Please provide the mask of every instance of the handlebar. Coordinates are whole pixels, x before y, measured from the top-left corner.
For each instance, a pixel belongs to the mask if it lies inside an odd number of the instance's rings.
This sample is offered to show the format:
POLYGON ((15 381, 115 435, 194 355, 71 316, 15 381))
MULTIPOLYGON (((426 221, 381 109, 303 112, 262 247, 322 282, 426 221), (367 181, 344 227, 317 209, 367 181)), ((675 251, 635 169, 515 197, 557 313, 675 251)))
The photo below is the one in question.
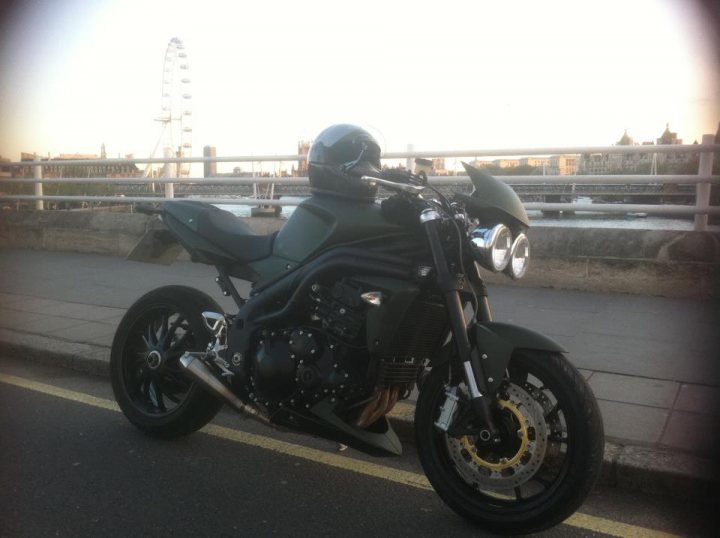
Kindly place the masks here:
POLYGON ((380 185, 392 191, 407 193, 415 195, 419 195, 424 191, 425 187, 420 185, 416 185, 405 183, 399 183, 371 176, 363 175, 359 179, 369 185, 380 185))

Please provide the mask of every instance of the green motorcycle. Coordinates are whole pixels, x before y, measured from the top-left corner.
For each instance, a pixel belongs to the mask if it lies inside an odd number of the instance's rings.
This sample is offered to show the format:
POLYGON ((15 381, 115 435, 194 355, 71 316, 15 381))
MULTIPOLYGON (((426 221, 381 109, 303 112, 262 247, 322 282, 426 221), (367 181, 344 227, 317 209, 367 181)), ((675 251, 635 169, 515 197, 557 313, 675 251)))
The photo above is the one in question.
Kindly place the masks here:
POLYGON ((220 290, 237 303, 237 313, 225 313, 210 296, 190 288, 170 285, 148 293, 131 306, 118 327, 111 353, 112 384, 117 401, 129 421, 148 434, 168 438, 189 434, 209 422, 224 403, 267 424, 315 434, 373 453, 401 454, 401 444, 386 417, 396 403, 419 389, 414 422, 418 454, 430 483, 450 508, 490 531, 509 533, 537 532, 563 521, 583 503, 599 475, 603 454, 603 428, 599 408, 585 380, 564 356, 564 348, 549 338, 525 328, 493 321, 481 268, 521 279, 528 266, 530 247, 524 231, 530 226, 524 208, 512 189, 478 169, 465 165, 475 190, 450 201, 428 185, 424 174, 380 170, 380 147, 368 132, 351 125, 335 125, 320 133, 307 156, 312 196, 302 202, 279 233, 259 236, 230 213, 200 202, 176 201, 144 210, 157 213, 165 225, 156 241, 175 240, 187 250, 195 262, 216 266, 220 290), (251 281, 250 297, 241 297, 232 279, 251 281), (380 187, 391 195, 377 203, 380 187))

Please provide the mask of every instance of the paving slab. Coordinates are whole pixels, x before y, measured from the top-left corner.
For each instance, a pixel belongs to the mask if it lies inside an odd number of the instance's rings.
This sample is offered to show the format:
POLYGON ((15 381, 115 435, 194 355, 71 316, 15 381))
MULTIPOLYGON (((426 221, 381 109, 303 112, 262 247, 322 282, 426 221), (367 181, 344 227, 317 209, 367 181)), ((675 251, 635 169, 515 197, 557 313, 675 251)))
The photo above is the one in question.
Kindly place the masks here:
POLYGON ((27 296, 8 293, 0 293, 0 307, 5 308, 10 308, 11 306, 21 302, 27 297, 27 296))
POLYGON ((590 312, 574 311, 563 311, 555 309, 541 308, 536 308, 524 310, 515 308, 511 309, 506 306, 493 311, 493 320, 524 326, 545 334, 552 335, 560 339, 564 337, 571 337, 585 330, 586 326, 591 325, 596 314, 590 312))
POLYGON ((670 381, 637 377, 600 372, 596 372, 589 381, 596 398, 606 400, 668 409, 672 408, 680 387, 679 383, 670 381))
POLYGON ((674 411, 669 418, 666 429, 661 439, 661 444, 683 449, 687 451, 716 457, 720 450, 720 417, 680 411, 674 411))
POLYGON ((720 387, 715 387, 690 384, 682 384, 680 388, 679 394, 674 406, 676 410, 693 412, 720 417, 720 387))
POLYGON ((117 316, 121 309, 101 306, 67 302, 43 309, 42 313, 49 315, 62 315, 74 319, 90 321, 99 321, 117 316))
POLYGON ((657 342, 639 337, 616 336, 611 338, 605 335, 581 333, 560 341, 568 348, 570 355, 579 367, 600 371, 629 375, 633 375, 678 381, 675 377, 676 363, 683 350, 682 342, 674 343, 657 342))
MULTIPOLYGON (((673 342, 687 335, 688 327, 684 324, 680 324, 673 318, 668 318, 666 313, 626 312, 621 313, 617 312, 615 316, 594 316, 592 322, 584 326, 582 330, 587 333, 613 337, 617 336, 648 339, 660 342, 673 342)), ((691 341, 694 339, 691 334, 691 341)))
MULTIPOLYGON (((52 316, 40 314, 35 314, 38 316, 34 321, 13 327, 18 330, 25 332, 46 333, 78 325, 78 320, 71 318, 59 316, 52 316)), ((0 326, 6 326, 1 319, 0 320, 0 326)))
POLYGON ((30 312, 4 308, 0 308, 0 327, 12 328, 13 329, 30 324, 34 323, 43 317, 41 314, 30 312))
POLYGON ((659 442, 663 433, 665 425, 668 419, 670 412, 664 409, 599 399, 598 404, 602 414, 606 436, 616 439, 647 444, 653 444, 659 442))
POLYGON ((41 314, 45 314, 47 309, 61 307, 68 304, 66 301, 62 301, 25 295, 17 295, 14 297, 20 297, 21 299, 7 304, 6 308, 11 309, 38 313, 41 314))
POLYGON ((720 359, 717 348, 712 350, 708 350, 704 352, 697 352, 690 354, 679 354, 676 358, 675 364, 674 379, 702 385, 720 386, 720 359))
POLYGON ((92 340, 109 335, 113 335, 116 329, 116 325, 87 321, 83 321, 72 326, 64 328, 45 332, 49 336, 55 336, 66 340, 78 342, 89 342, 92 340))

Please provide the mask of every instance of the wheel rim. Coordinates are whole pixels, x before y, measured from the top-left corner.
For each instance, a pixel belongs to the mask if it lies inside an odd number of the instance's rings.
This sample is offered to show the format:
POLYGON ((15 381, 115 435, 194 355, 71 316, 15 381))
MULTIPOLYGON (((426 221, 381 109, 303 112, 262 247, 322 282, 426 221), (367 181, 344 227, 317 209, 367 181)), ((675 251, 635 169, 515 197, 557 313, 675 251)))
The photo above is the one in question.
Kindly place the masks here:
POLYGON ((125 389, 134 407, 144 414, 159 418, 172 414, 186 401, 195 385, 183 374, 179 359, 185 351, 197 349, 197 341, 191 325, 183 314, 168 305, 159 305, 150 308, 137 318, 128 331, 128 337, 122 353, 123 376, 125 389))
MULTIPOLYGON (((466 436, 455 438, 443 433, 437 439, 440 451, 445 455, 444 462, 454 475, 460 478, 460 487, 474 497, 484 497, 494 505, 507 509, 513 507, 524 510, 530 505, 544 502, 559 486, 567 472, 573 452, 572 411, 562 393, 550 379, 542 379, 540 372, 531 372, 529 368, 515 367, 499 390, 499 408, 495 412, 495 417, 502 435, 504 448, 494 450, 483 444, 477 436, 466 436), (517 442, 509 442, 507 435, 522 435, 517 442)), ((443 395, 441 391, 438 403, 442 403, 443 395)))

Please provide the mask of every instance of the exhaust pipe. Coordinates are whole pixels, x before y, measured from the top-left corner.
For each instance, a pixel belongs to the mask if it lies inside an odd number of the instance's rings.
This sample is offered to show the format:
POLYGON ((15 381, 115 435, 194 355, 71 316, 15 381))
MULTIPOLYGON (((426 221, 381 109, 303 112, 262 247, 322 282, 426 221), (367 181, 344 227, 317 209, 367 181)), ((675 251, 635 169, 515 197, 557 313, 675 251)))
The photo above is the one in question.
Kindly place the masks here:
POLYGON ((267 425, 272 425, 267 417, 254 408, 241 401, 223 382, 219 380, 208 366, 201 360, 186 352, 179 360, 180 364, 191 377, 212 393, 229 403, 232 407, 245 416, 259 421, 267 425))

